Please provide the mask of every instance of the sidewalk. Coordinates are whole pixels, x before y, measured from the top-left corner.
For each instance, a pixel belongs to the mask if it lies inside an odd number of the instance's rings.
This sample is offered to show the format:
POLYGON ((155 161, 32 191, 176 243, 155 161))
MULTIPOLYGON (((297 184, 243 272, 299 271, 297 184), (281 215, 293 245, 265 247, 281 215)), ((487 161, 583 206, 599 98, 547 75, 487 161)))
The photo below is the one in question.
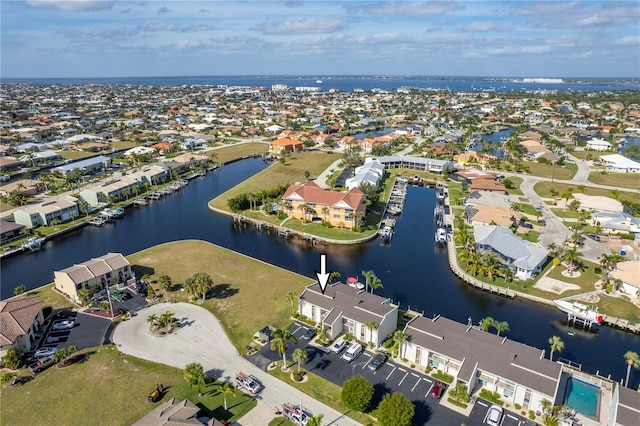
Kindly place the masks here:
POLYGON ((237 372, 241 371, 255 376, 264 384, 265 388, 257 397, 258 407, 237 422, 243 426, 268 424, 271 419, 275 417, 275 407, 287 402, 300 403, 315 416, 319 414, 324 414, 324 424, 337 425, 359 425, 355 421, 270 375, 240 356, 229 340, 217 319, 203 308, 187 303, 161 303, 143 309, 134 317, 117 325, 113 333, 113 341, 120 351, 137 357, 183 369, 188 363, 199 362, 209 374, 214 369, 217 378, 231 383, 237 372), (159 338, 149 333, 146 318, 152 314, 160 315, 168 310, 172 311, 178 319, 185 318, 191 324, 180 328, 170 335, 159 338))

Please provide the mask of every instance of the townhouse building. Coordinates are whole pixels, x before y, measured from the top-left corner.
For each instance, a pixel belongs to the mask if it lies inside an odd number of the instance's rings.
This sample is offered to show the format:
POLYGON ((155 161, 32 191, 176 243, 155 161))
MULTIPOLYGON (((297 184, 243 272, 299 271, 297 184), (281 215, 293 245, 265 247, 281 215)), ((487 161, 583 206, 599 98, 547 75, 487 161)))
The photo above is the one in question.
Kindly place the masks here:
POLYGON ((55 199, 50 199, 42 203, 31 205, 23 206, 14 211, 14 222, 27 228, 32 228, 40 226, 47 226, 51 225, 53 221, 65 222, 71 220, 80 215, 79 207, 76 198, 69 196, 62 196, 55 199))
POLYGON ((42 310, 44 303, 37 297, 26 298, 4 301, 0 301, 0 356, 4 356, 8 348, 13 347, 17 349, 22 353, 28 352, 32 348, 33 344, 36 339, 35 334, 37 331, 41 330, 44 323, 44 318, 42 310))

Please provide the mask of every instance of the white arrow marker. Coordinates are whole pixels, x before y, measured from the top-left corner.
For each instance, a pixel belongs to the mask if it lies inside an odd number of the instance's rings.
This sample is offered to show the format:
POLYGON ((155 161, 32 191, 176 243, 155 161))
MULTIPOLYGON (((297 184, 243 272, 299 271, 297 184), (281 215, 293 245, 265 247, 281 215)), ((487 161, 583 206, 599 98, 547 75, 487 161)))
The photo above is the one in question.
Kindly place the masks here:
POLYGON ((316 271, 316 275, 322 292, 324 295, 327 286, 330 273, 327 272, 327 264, 326 266, 327 261, 326 254, 320 254, 320 272, 316 271))

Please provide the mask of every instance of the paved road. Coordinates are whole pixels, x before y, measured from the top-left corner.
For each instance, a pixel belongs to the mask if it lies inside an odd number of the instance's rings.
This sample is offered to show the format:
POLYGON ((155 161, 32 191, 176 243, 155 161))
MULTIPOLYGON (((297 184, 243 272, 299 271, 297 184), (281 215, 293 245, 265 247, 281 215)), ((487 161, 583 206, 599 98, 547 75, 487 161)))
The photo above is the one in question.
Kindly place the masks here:
POLYGON ((256 419, 256 413, 248 415, 246 420, 240 419, 242 425, 254 425, 267 424, 274 416, 274 408, 286 402, 297 403, 302 402, 304 407, 314 415, 324 414, 324 425, 358 425, 358 423, 327 406, 313 399, 285 383, 271 376, 266 372, 241 357, 229 340, 216 318, 202 307, 186 303, 162 303, 140 310, 136 316, 119 324, 114 331, 112 340, 122 352, 144 359, 183 369, 188 363, 197 362, 203 366, 207 375, 212 373, 219 379, 232 382, 237 372, 241 371, 258 377, 266 387, 257 397, 259 407, 257 412, 262 414, 261 420, 256 419), (168 310, 173 312, 178 319, 184 319, 185 324, 172 334, 164 337, 153 336, 145 319, 152 314, 160 315, 168 310))

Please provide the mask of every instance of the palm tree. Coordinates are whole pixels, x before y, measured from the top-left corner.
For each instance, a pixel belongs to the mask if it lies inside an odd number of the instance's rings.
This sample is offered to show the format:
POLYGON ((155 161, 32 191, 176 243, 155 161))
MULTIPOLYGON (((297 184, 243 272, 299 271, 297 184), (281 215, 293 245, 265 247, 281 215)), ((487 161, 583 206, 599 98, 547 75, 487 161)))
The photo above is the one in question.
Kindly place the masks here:
POLYGON ((191 290, 195 294, 200 293, 203 301, 204 301, 208 292, 213 287, 214 283, 211 277, 207 273, 203 272, 197 272, 191 277, 186 280, 185 284, 190 286, 191 290))
POLYGON ((550 352, 549 359, 553 361, 553 353, 557 351, 558 352, 562 351, 564 348, 564 343, 561 339, 561 338, 555 335, 550 338, 549 339, 548 341, 550 345, 550 352))
POLYGON ((496 321, 491 317, 484 317, 480 322, 480 327, 483 331, 487 331, 493 326, 496 321))
POLYGON ((296 348, 293 353, 292 357, 294 361, 298 364, 298 375, 300 374, 301 364, 306 362, 308 358, 308 356, 307 352, 299 348, 296 348))
POLYGON ((302 213, 302 219, 304 223, 306 220, 306 214, 308 210, 308 207, 306 203, 301 203, 298 207, 299 211, 300 209, 302 213))
POLYGON ((464 226, 459 228, 454 237, 455 241, 460 245, 465 248, 467 248, 470 244, 473 239, 473 234, 472 234, 467 226, 464 226))
POLYGON ((287 294, 287 298, 289 301, 291 306, 291 310, 292 316, 295 316, 296 313, 295 308, 295 302, 298 298, 298 294, 294 291, 289 291, 287 294))
POLYGON ((363 269, 362 274, 365 279, 365 281, 367 288, 364 290, 367 290, 371 283, 371 281, 375 275, 374 271, 373 270, 369 270, 365 271, 363 269))
POLYGON ((335 272, 331 272, 329 276, 329 283, 333 283, 338 281, 340 279, 341 275, 339 272, 333 271, 335 272))
POLYGON ((483 263, 480 268, 481 273, 485 274, 489 280, 493 281, 495 275, 499 273, 500 268, 500 264, 495 254, 489 253, 485 258, 483 263))
POLYGON ((631 368, 640 369, 640 358, 637 352, 629 351, 624 354, 624 357, 627 363, 627 371, 626 375, 625 386, 628 387, 631 368))
POLYGON ((326 206, 323 206, 321 210, 324 217, 324 221, 327 222, 327 218, 330 208, 326 206))
POLYGON ((157 325, 159 319, 157 315, 153 314, 147 317, 147 322, 151 324, 150 325, 151 329, 154 329, 157 325))
POLYGON ((165 312, 165 313, 161 315, 158 322, 164 326, 168 327, 168 331, 171 332, 173 323, 174 323, 175 319, 175 313, 168 311, 165 312))
POLYGON ((376 322, 372 320, 368 320, 368 321, 364 323, 364 327, 369 330, 369 342, 372 342, 372 337, 373 330, 378 328, 379 326, 380 325, 376 322))
POLYGON ((479 252, 475 251, 470 253, 466 256, 467 258, 467 264, 466 269, 473 277, 477 276, 483 264, 483 260, 482 256, 479 252))
POLYGON ((306 426, 321 426, 321 423, 324 415, 323 414, 319 414, 319 415, 309 418, 306 424, 306 426))
POLYGON ((165 274, 163 274, 158 277, 158 283, 161 289, 166 290, 170 288, 172 284, 172 281, 171 277, 165 274))
POLYGON ((19 295, 25 293, 27 290, 26 286, 22 284, 14 288, 13 293, 14 291, 14 295, 19 295))
POLYGON ((510 330, 508 322, 504 321, 496 321, 493 323, 493 327, 497 330, 497 335, 499 336, 501 332, 509 331, 510 330))
POLYGON ((580 262, 579 261, 581 254, 574 246, 573 248, 566 250, 563 254, 563 259, 567 265, 569 275, 573 275, 574 268, 578 267, 580 262))
POLYGON ((188 382, 189 386, 198 385, 204 382, 204 371, 202 365, 198 363, 194 362, 186 365, 183 374, 186 381, 188 382))
POLYGON ((382 282, 380 278, 379 278, 374 274, 371 280, 370 285, 372 295, 375 289, 384 288, 382 282))
POLYGON ((392 340, 394 343, 394 349, 395 347, 398 354, 402 359, 402 354, 400 353, 400 349, 402 345, 402 343, 408 340, 409 336, 401 331, 402 330, 396 330, 392 335, 392 340))
POLYGON ((290 327, 282 329, 276 329, 272 334, 271 350, 277 350, 283 357, 283 368, 286 368, 286 357, 287 341, 291 341, 297 344, 297 339, 291 331, 290 327))
POLYGON ((223 382, 219 387, 220 394, 221 392, 223 396, 224 405, 224 409, 227 411, 228 410, 227 399, 227 395, 231 395, 235 397, 236 395, 236 388, 228 383, 227 382, 223 382))

